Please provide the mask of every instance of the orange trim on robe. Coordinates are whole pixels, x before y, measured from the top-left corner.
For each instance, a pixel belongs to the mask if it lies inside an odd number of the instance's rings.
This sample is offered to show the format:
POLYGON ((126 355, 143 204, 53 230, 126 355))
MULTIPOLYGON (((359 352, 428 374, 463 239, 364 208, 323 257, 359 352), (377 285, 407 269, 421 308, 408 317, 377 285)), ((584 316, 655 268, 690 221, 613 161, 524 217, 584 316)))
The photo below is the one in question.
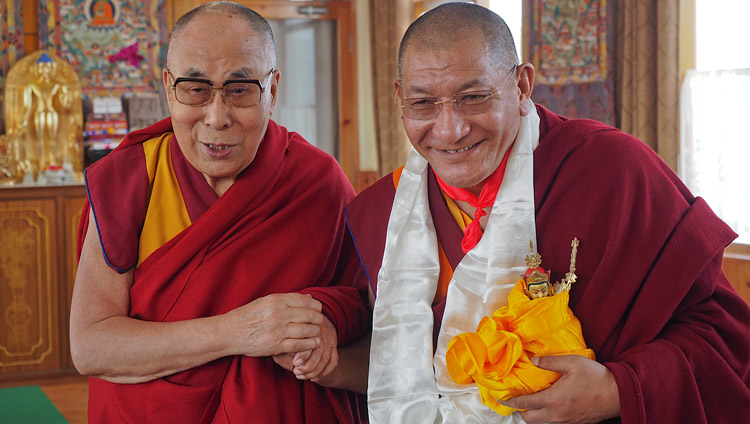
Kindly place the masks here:
MULTIPOLYGON (((438 284, 435 297, 433 301, 433 306, 438 303, 446 297, 449 284, 452 278, 453 270, 441 244, 438 239, 438 249, 440 268, 440 272, 438 280, 438 284)), ((450 214, 458 225, 463 233, 467 226, 473 221, 471 217, 460 209, 454 200, 441 190, 441 193, 447 204, 450 214)), ((393 171, 392 175, 394 186, 397 189, 404 166, 403 166, 393 171)))

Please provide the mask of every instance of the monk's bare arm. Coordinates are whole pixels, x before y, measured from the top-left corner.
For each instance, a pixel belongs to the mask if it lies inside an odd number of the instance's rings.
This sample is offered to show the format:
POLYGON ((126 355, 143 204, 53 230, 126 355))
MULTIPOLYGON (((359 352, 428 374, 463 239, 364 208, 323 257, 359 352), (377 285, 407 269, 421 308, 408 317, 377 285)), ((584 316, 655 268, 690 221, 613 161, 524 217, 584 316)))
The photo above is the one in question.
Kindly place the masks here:
POLYGON ((73 293, 70 322, 71 353, 75 365, 80 373, 119 383, 135 383, 144 382, 192 368, 222 357, 231 355, 264 356, 314 349, 320 342, 319 325, 323 319, 320 303, 308 296, 299 294, 282 294, 266 296, 223 315, 177 322, 151 322, 129 318, 129 292, 133 282, 133 270, 120 275, 110 268, 104 261, 93 217, 90 215, 90 223, 83 246, 73 293))

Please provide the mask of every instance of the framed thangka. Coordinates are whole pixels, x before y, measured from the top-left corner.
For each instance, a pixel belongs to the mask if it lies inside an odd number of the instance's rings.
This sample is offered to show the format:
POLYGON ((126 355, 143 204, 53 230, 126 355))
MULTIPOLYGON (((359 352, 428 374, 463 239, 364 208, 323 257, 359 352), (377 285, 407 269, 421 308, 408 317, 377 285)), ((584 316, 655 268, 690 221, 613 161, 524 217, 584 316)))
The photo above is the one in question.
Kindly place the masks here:
POLYGON ((89 96, 118 96, 129 93, 148 92, 158 92, 161 81, 161 71, 166 62, 166 52, 168 39, 165 0, 39 0, 39 24, 40 48, 53 50, 72 65, 80 77, 82 91, 89 96))
POLYGON ((555 112, 574 118, 587 118, 594 119, 615 126, 613 56, 614 40, 614 2, 605 0, 526 0, 530 12, 528 50, 530 58, 536 69, 536 78, 533 99, 548 107, 555 112))
POLYGON ((607 32, 606 13, 606 0, 568 0, 563 2, 554 0, 535 0, 533 35, 534 39, 533 60, 538 73, 537 82, 543 84, 563 84, 602 81, 607 77, 607 68, 606 36, 607 32))

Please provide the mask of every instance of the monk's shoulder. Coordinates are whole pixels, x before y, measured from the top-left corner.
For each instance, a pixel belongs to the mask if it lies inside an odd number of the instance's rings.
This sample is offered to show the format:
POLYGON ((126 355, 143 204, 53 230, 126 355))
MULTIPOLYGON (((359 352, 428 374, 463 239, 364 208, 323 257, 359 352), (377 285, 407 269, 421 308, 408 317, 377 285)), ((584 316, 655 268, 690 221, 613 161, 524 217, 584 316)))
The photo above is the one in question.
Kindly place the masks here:
POLYGON ((389 173, 378 180, 366 188, 361 192, 351 201, 346 208, 354 213, 360 213, 367 212, 372 215, 380 215, 384 213, 389 215, 395 194, 395 190, 393 173, 389 173))

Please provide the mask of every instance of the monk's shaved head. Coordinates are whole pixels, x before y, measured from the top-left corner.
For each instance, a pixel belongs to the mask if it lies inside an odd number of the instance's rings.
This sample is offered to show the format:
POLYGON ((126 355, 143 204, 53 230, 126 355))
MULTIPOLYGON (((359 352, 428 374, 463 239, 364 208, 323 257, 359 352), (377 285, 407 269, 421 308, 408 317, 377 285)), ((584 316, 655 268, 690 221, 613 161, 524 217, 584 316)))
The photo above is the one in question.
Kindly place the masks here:
POLYGON ((230 1, 216 1, 198 6, 178 19, 174 25, 171 33, 168 51, 167 64, 171 63, 172 52, 176 50, 175 46, 179 44, 180 38, 188 24, 198 17, 212 13, 223 13, 239 17, 247 22, 248 25, 258 36, 268 50, 271 56, 272 64, 275 68, 275 50, 272 31, 270 26, 266 20, 256 12, 249 8, 240 4, 230 1))
POLYGON ((513 65, 519 63, 512 35, 505 21, 498 15, 486 8, 472 3, 455 2, 441 5, 423 14, 409 26, 401 41, 398 54, 398 77, 402 80, 402 64, 407 51, 413 48, 421 50, 441 50, 456 44, 463 44, 467 39, 481 37, 486 44, 489 54, 498 67, 508 68, 513 65))

